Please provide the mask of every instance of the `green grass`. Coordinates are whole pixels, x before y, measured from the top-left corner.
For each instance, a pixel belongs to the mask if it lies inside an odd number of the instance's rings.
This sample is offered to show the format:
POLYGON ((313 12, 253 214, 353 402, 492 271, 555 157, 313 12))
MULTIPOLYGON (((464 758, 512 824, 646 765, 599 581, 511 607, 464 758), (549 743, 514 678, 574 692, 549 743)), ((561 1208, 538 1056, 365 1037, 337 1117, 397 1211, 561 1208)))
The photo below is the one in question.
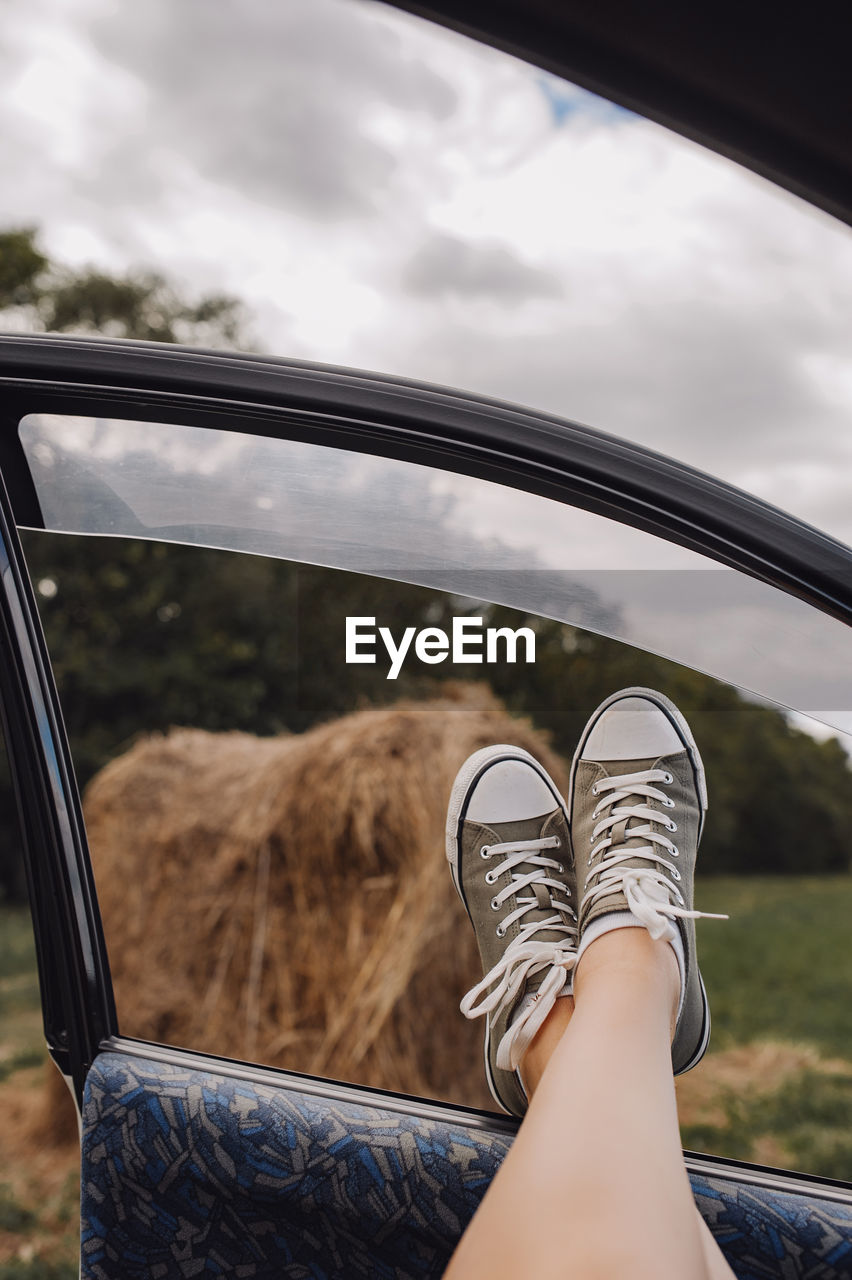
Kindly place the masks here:
POLYGON ((739 1159, 779 1165, 842 1180, 852 1180, 852 916, 852 876, 823 877, 728 877, 699 881, 695 897, 698 909, 727 912, 730 920, 697 922, 699 956, 712 1010, 712 1033, 707 1065, 698 1069, 713 1072, 713 1055, 741 1046, 770 1041, 813 1047, 820 1059, 772 1078, 744 1068, 738 1088, 721 1084, 712 1100, 713 1121, 681 1126, 684 1146, 739 1159))
POLYGON ((46 1053, 41 1018, 40 1001, 33 936, 28 909, 0 905, 0 1081, 19 1068, 35 1064, 44 1059, 46 1053))
MULTIPOLYGON (((0 1084, 22 1069, 35 1066, 46 1060, 33 936, 28 909, 1 905, 0 910, 0 1084)), ((0 1280, 73 1280, 78 1274, 76 1231, 76 1208, 79 1196, 75 1177, 63 1190, 59 1202, 46 1203, 17 1194, 6 1184, 0 1184, 0 1231, 5 1237, 25 1241, 18 1257, 0 1262, 0 1280), (45 1248, 49 1257, 40 1256, 45 1248)), ((41 1076, 34 1076, 33 1087, 41 1088, 41 1076)))
POLYGON ((33 935, 28 908, 0 905, 0 976, 7 978, 24 975, 33 975, 35 971, 35 955, 33 935))
POLYGON ((710 1048, 718 1050, 764 1038, 809 1043, 825 1053, 852 1061, 852 876, 711 878, 698 882, 695 901, 698 909, 728 912, 730 921, 698 921, 698 942, 701 968, 711 1003, 713 1030, 710 1048))
POLYGON ((682 1139, 685 1146, 693 1150, 711 1152, 736 1159, 761 1161, 761 1144, 770 1139, 783 1167, 845 1181, 852 1180, 852 1073, 830 1073, 802 1070, 774 1087, 770 1081, 766 1091, 750 1090, 746 1093, 723 1092, 718 1101, 725 1118, 721 1124, 682 1125, 682 1139))
POLYGON ((19 1204, 17 1200, 6 1184, 0 1184, 0 1230, 12 1232, 19 1232, 27 1230, 35 1224, 35 1215, 32 1210, 19 1204))

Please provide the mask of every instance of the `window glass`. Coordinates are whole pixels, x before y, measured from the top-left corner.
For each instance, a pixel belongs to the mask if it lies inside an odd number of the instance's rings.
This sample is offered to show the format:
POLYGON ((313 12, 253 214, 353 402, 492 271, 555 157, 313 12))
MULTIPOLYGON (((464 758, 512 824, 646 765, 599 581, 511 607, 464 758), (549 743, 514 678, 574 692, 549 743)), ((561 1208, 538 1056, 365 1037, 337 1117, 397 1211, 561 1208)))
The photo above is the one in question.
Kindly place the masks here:
MULTIPOLYGON (((456 771, 470 752, 494 741, 515 741, 541 758, 563 787, 579 732, 597 704, 616 689, 635 684, 661 689, 682 708, 694 730, 707 767, 711 805, 699 859, 698 907, 730 913, 731 920, 698 922, 700 955, 715 1020, 711 1052, 680 1085, 684 1142, 694 1148, 848 1178, 851 1152, 836 1131, 850 1099, 852 1028, 848 953, 851 742, 805 715, 771 704, 758 670, 751 691, 734 685, 726 655, 760 644, 767 670, 776 649, 798 642, 801 665, 825 666, 820 616, 809 610, 786 632, 785 613, 748 595, 749 581, 649 537, 546 500, 431 469, 319 448, 180 427, 30 418, 22 434, 51 532, 23 532, 78 771, 123 1033, 167 1043, 491 1109, 481 1067, 481 1029, 460 1016, 457 1002, 478 976, 473 938, 447 872, 442 843, 447 800, 456 771), (397 647, 407 628, 447 634, 444 661, 425 663, 411 647, 397 663, 377 630, 383 625, 397 647), (518 634, 513 656, 501 638, 489 663, 486 645, 452 655, 453 626, 460 619, 479 635, 502 627, 518 634), (347 662, 347 619, 362 647, 376 662, 347 662), (644 602, 646 631, 629 633, 633 602, 644 602), (697 645, 720 680, 695 668, 689 645, 697 645), (706 644, 707 610, 716 610, 715 648, 706 644), (655 606, 672 619, 654 631, 655 606)), ((850 706, 839 684, 834 705, 850 706)))
POLYGON ((406 462, 303 443, 173 424, 31 415, 21 423, 21 434, 47 528, 84 533, 146 536, 261 553, 418 583, 502 603, 613 636, 691 665, 842 729, 851 723, 852 693, 848 628, 782 592, 689 551, 597 515, 487 481, 406 462))

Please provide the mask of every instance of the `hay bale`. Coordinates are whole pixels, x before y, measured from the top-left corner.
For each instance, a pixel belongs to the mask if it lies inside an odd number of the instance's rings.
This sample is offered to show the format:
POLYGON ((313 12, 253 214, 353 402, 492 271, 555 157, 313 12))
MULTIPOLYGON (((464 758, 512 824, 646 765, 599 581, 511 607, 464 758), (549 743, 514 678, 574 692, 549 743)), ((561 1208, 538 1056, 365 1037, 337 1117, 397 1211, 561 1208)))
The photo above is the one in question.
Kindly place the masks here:
POLYGON ((268 739, 179 728, 141 741, 94 778, 85 796, 85 811, 122 1032, 137 1037, 391 1089, 491 1106, 481 1067, 481 1024, 469 1025, 458 1012, 458 999, 479 975, 473 937, 450 881, 443 850, 446 806, 455 771, 471 752, 493 742, 512 741, 536 754, 564 785, 564 768, 543 735, 509 714, 483 686, 456 686, 438 700, 363 710, 296 736, 268 739))

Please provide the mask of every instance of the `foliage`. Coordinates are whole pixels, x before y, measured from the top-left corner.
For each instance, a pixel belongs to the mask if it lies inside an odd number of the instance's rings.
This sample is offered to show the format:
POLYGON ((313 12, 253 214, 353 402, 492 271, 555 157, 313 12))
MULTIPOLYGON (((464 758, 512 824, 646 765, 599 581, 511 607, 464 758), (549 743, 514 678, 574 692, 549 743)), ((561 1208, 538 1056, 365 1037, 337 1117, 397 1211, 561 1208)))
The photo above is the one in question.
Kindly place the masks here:
POLYGON ((132 271, 116 277, 91 267, 75 270, 51 262, 38 246, 36 229, 29 227, 0 232, 0 321, 10 327, 28 330, 85 334, 235 348, 244 345, 242 308, 235 299, 223 294, 209 294, 194 302, 183 299, 163 276, 153 271, 132 271))
POLYGON ((143 732, 179 724, 212 729, 245 728, 269 735, 285 728, 284 710, 290 704, 293 670, 289 636, 292 626, 291 587, 277 562, 225 553, 199 554, 195 549, 152 542, 65 538, 24 532, 22 536, 34 579, 66 722, 75 747, 75 766, 82 786, 100 766, 143 732), (55 584, 56 594, 47 598, 38 590, 46 582, 55 584))
POLYGON ((34 228, 23 228, 0 233, 0 311, 10 308, 35 308, 39 298, 39 287, 37 283, 48 269, 48 259, 36 246, 36 234, 34 228))
MULTIPOLYGON (((50 331, 235 348, 247 346, 242 308, 236 299, 223 294, 210 294, 193 301, 181 297, 171 284, 155 271, 132 271, 116 277, 91 267, 76 271, 52 262, 39 246, 37 229, 31 226, 0 230, 0 327, 29 331, 50 331)), ((21 901, 26 891, 7 759, 0 743, 0 893, 21 901)), ((104 758, 96 743, 103 738, 103 725, 91 724, 93 746, 83 745, 81 763, 84 776, 91 758, 100 763, 104 758)))
POLYGON ((0 1183, 0 1231, 19 1232, 30 1227, 33 1223, 35 1216, 31 1210, 19 1204, 7 1185, 0 1183))

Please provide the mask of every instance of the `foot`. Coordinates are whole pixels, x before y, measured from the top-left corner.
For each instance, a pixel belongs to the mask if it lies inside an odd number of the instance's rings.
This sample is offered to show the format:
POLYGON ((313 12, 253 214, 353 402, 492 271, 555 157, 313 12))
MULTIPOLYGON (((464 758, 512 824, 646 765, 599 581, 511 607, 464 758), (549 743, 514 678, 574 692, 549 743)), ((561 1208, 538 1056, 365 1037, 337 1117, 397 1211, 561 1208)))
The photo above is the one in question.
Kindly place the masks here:
POLYGON ((670 700, 653 690, 631 687, 613 695, 598 707, 584 730, 573 762, 569 801, 579 903, 580 955, 602 932, 628 924, 645 926, 652 938, 671 941, 680 967, 681 987, 672 1046, 673 1070, 678 1075, 695 1065, 705 1053, 710 1033, 710 1010, 697 962, 694 920, 704 914, 693 910, 694 866, 707 806, 706 782, 699 752, 685 719, 670 700))
POLYGON ((462 1000, 461 1011, 469 1018, 486 1015, 485 1064, 489 1088, 496 1102, 509 1113, 522 1116, 528 1104, 518 1071, 520 1061, 559 996, 570 991, 569 977, 576 958, 577 932, 566 803, 543 768, 523 749, 501 744, 474 753, 461 768, 453 786, 447 820, 446 848, 454 883, 475 929, 485 976, 462 1000))

